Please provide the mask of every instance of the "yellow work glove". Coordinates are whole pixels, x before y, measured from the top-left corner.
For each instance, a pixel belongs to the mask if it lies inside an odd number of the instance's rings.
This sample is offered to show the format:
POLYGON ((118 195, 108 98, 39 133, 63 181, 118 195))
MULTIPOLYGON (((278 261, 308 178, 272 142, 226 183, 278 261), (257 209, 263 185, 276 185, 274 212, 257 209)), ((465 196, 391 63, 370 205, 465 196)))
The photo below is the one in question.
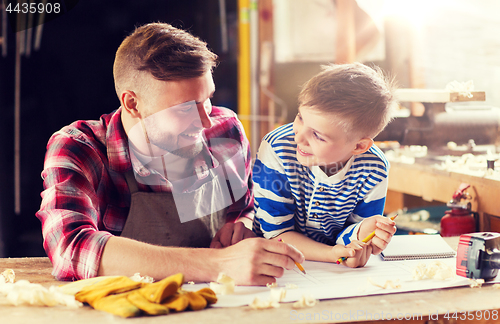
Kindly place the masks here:
POLYGON ((94 301, 92 305, 94 309, 104 311, 116 315, 123 317, 130 317, 139 316, 141 313, 141 309, 129 301, 128 296, 134 293, 134 291, 118 294, 106 296, 94 301))
POLYGON ((161 304, 167 297, 174 295, 177 291, 183 284, 184 278, 182 273, 178 273, 155 283, 151 283, 144 286, 138 290, 147 300, 153 303, 161 304))
POLYGON ((216 294, 209 288, 204 288, 195 292, 179 289, 177 293, 170 297, 165 300, 165 302, 161 304, 177 312, 183 311, 188 308, 194 311, 204 309, 207 305, 214 304, 217 300, 216 294))
POLYGON ((144 284, 139 282, 134 281, 127 277, 123 276, 113 277, 101 281, 95 284, 90 285, 83 288, 75 294, 75 299, 81 302, 85 302, 94 307, 94 303, 100 299, 109 295, 114 295, 119 294, 137 289, 141 287, 144 284))
POLYGON ((169 313, 169 308, 160 304, 167 298, 175 294, 182 285, 184 280, 183 275, 180 273, 166 278, 158 282, 144 285, 140 288, 130 293, 126 296, 128 302, 149 315, 164 315, 169 313))
POLYGON ((87 303, 96 309, 114 314, 123 317, 140 316, 143 312, 149 315, 161 315, 168 314, 171 310, 179 312, 188 308, 192 310, 200 310, 217 301, 216 295, 211 289, 207 288, 202 289, 196 292, 189 292, 181 289, 184 279, 183 275, 179 273, 155 283, 142 283, 136 282, 127 277, 114 277, 108 278, 91 285, 86 286, 76 293, 75 299, 87 303))

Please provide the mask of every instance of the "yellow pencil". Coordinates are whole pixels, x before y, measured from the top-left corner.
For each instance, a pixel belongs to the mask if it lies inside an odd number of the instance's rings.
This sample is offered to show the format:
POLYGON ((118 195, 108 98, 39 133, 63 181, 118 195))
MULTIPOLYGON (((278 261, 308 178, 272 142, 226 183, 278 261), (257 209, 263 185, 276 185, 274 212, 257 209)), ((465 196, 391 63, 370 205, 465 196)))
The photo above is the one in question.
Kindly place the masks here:
MULTIPOLYGON (((295 264, 299 269, 302 273, 306 274, 306 273, 303 267, 300 263, 294 261, 295 264)), ((278 241, 285 243, 281 238, 278 238, 278 241)))
MULTIPOLYGON (((366 237, 361 241, 365 243, 366 243, 370 240, 375 236, 375 231, 374 231, 371 233, 366 237)), ((338 259, 336 263, 339 264, 347 259, 346 257, 342 257, 338 259)), ((394 220, 398 215, 397 213, 396 215, 390 218, 392 220, 394 220)))

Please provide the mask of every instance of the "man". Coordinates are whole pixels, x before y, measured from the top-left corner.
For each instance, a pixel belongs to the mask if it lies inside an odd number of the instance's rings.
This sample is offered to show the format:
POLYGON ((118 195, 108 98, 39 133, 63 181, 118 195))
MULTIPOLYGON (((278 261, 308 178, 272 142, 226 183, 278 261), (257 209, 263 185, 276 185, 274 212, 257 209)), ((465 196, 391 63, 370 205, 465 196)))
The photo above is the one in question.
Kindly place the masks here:
POLYGON ((44 183, 41 207, 37 214, 42 224, 44 247, 53 264, 53 273, 59 280, 72 280, 103 275, 132 275, 137 272, 159 279, 182 271, 186 280, 214 281, 221 271, 234 278, 237 284, 263 285, 272 282, 305 257, 290 245, 256 238, 245 225, 250 226, 253 212, 253 200, 249 146, 240 122, 230 110, 211 106, 210 100, 215 90, 212 75, 217 56, 207 49, 206 43, 184 31, 162 23, 153 23, 138 28, 124 40, 117 51, 113 70, 116 90, 121 104, 120 108, 96 121, 78 121, 56 132, 49 141, 42 176, 44 183))

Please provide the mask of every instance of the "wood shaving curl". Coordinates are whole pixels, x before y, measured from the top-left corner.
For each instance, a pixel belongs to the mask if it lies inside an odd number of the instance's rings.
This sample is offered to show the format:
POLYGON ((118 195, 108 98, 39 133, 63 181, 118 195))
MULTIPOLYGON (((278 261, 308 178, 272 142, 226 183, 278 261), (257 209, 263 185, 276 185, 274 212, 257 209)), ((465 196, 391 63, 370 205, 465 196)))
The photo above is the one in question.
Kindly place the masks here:
POLYGON ((137 282, 148 283, 153 283, 155 279, 149 276, 141 276, 140 273, 135 273, 130 279, 137 282))
POLYGON ((30 283, 28 280, 20 280, 15 283, 4 283, 0 285, 0 293, 6 296, 9 303, 15 306, 23 305, 42 306, 56 306, 61 305, 73 308, 83 307, 81 302, 75 300, 74 296, 63 293, 58 287, 52 286, 48 289, 39 284, 30 283))
POLYGON ((286 289, 282 288, 272 288, 270 291, 270 299, 276 301, 280 302, 284 300, 286 296, 286 289))
POLYGON ((254 309, 259 310, 264 309, 275 308, 279 308, 280 306, 279 302, 270 299, 266 301, 261 300, 260 298, 256 297, 253 301, 249 306, 254 309))
POLYGON ((397 289, 401 288, 401 285, 399 283, 399 279, 394 282, 391 280, 386 280, 386 282, 382 285, 375 282, 369 277, 367 279, 369 283, 375 286, 383 289, 387 289, 389 288, 393 289, 397 289))
POLYGON ((299 301, 295 302, 292 306, 294 309, 300 308, 311 307, 315 306, 318 302, 312 295, 305 294, 307 295, 303 295, 299 301))
POLYGON ((217 282, 210 282, 210 287, 216 294, 227 295, 232 294, 234 293, 235 285, 234 279, 230 277, 223 273, 219 273, 218 277, 217 282))
POLYGON ((413 280, 433 279, 444 280, 455 277, 454 271, 451 267, 440 261, 435 261, 428 264, 422 262, 417 265, 412 271, 413 280))
POLYGON ((0 284, 3 283, 14 283, 15 279, 15 273, 13 269, 7 269, 1 274, 0 275, 0 284))
POLYGON ((483 283, 486 281, 483 279, 470 279, 470 287, 473 288, 481 288, 483 283))

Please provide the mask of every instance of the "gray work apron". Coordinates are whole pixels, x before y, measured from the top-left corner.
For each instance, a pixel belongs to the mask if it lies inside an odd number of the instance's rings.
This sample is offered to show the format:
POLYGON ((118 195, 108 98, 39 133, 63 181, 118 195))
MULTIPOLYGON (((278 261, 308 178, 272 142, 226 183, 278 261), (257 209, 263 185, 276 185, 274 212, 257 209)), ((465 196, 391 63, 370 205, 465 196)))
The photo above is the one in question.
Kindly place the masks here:
POLYGON ((225 224, 226 218, 227 207, 212 213, 206 216, 183 222, 181 222, 176 204, 180 206, 191 206, 194 204, 201 204, 204 202, 203 191, 203 187, 212 185, 212 180, 204 184, 198 189, 188 194, 176 197, 170 192, 140 192, 133 171, 131 171, 125 174, 126 180, 131 193, 131 204, 128 216, 122 232, 121 236, 152 244, 164 246, 197 247, 209 247, 212 239, 220 228, 225 224))

